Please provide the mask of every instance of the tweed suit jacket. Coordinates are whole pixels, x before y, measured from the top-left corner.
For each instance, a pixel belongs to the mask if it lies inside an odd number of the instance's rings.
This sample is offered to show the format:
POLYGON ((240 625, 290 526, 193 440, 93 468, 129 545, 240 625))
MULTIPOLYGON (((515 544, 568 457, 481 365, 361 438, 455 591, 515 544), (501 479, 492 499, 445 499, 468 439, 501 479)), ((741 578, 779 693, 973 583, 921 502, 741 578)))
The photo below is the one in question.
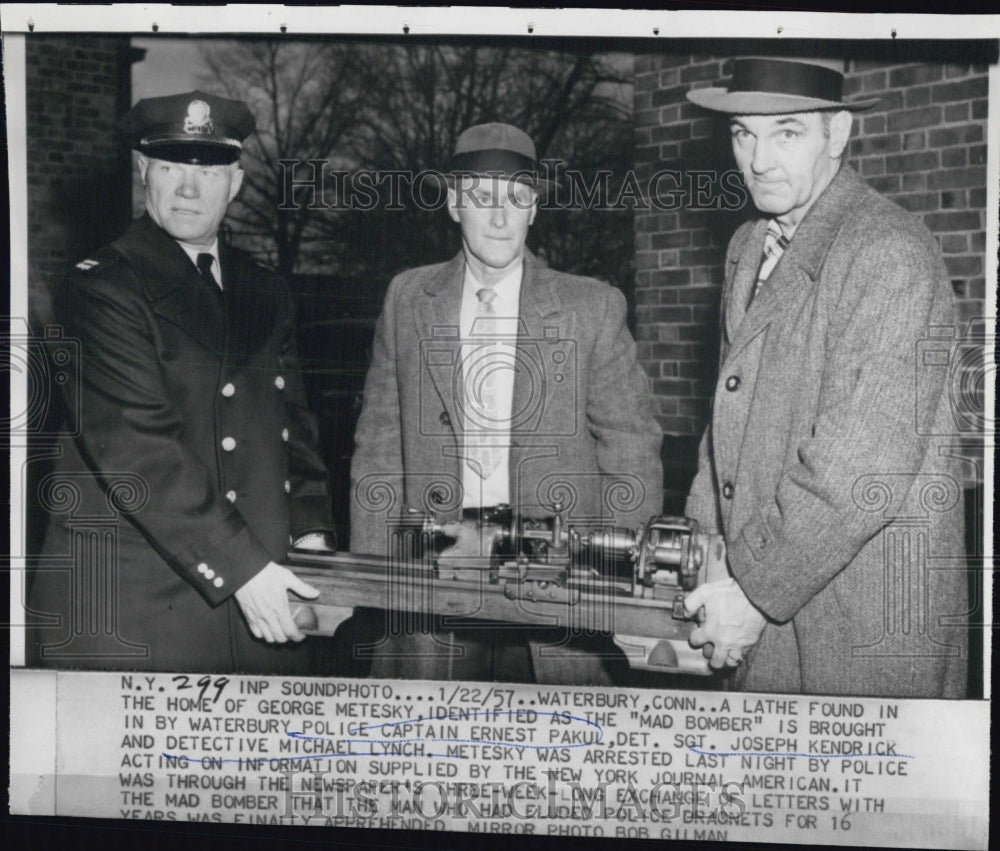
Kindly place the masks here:
MULTIPOLYGON (((636 347, 625 325, 625 301, 618 290, 594 280, 552 271, 528 252, 521 287, 510 448, 510 491, 513 510, 527 516, 551 516, 553 502, 562 502, 570 522, 636 526, 660 511, 662 501, 661 432, 650 410, 648 381, 636 359, 636 347)), ((373 355, 364 390, 364 408, 356 430, 356 449, 352 462, 351 550, 385 554, 392 515, 404 506, 431 511, 444 520, 457 518, 462 506, 461 403, 458 372, 460 337, 458 326, 465 266, 461 253, 449 262, 406 271, 392 280, 377 327, 373 355)))
POLYGON ((60 666, 157 670, 307 673, 308 654, 303 646, 271 646, 253 638, 232 595, 270 561, 285 558, 291 536, 332 528, 326 469, 318 453, 315 421, 306 407, 295 349, 291 298, 283 280, 242 253, 219 247, 224 293, 202 279, 183 249, 146 215, 133 223, 122 237, 81 264, 65 284, 55 305, 67 339, 78 340, 79 402, 68 405, 72 414, 48 489, 43 482, 41 499, 52 510, 41 560, 28 601, 35 613, 60 616, 60 623, 31 631, 35 662, 60 666), (106 599, 88 599, 88 586, 103 583, 101 568, 88 553, 102 531, 112 529, 116 550, 108 556, 116 593, 106 599), (100 623, 80 623, 73 613, 88 605, 100 608, 100 623))
POLYGON ((722 308, 723 335, 720 376, 687 507, 688 514, 725 535, 731 574, 768 621, 760 640, 736 674, 735 686, 760 691, 897 696, 960 697, 965 693, 967 584, 964 567, 962 484, 947 445, 954 442, 945 369, 925 369, 920 356, 921 343, 935 327, 954 323, 952 295, 935 239, 919 221, 871 189, 845 164, 799 225, 790 244, 750 307, 746 307, 760 261, 766 222, 747 223, 736 232, 728 250, 722 308))

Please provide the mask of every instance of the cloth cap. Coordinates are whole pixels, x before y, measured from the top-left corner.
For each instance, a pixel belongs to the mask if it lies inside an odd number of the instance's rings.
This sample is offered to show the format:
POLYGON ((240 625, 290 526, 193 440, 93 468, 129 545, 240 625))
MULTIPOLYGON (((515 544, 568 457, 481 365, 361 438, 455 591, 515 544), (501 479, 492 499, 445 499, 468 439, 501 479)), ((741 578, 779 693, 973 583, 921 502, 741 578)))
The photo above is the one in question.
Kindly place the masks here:
POLYGON ((447 173, 449 178, 465 175, 476 175, 497 177, 526 183, 543 194, 551 182, 540 176, 534 142, 525 132, 514 126, 502 123, 487 123, 473 126, 463 131, 457 139, 454 152, 448 164, 447 173))

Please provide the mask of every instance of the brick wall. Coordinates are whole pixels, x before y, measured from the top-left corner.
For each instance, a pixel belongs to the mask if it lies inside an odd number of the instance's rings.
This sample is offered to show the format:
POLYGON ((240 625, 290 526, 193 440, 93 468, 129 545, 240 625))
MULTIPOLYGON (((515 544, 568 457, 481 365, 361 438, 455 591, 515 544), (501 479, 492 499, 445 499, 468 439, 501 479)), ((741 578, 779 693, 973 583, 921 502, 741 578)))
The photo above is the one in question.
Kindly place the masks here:
MULTIPOLYGON (((717 315, 725 248, 735 228, 753 213, 751 202, 744 210, 698 209, 692 171, 719 173, 734 168, 725 124, 685 100, 685 92, 698 86, 725 85, 731 64, 723 58, 697 55, 646 54, 635 57, 636 168, 643 185, 657 170, 680 170, 686 205, 681 209, 636 211, 636 312, 639 355, 651 379, 660 423, 666 435, 697 435, 704 429, 715 379, 718 344, 717 315)), ((922 218, 940 242, 963 324, 983 315, 985 290, 987 71, 985 66, 936 64, 895 64, 851 61, 844 78, 847 96, 879 96, 881 103, 855 120, 848 160, 872 186, 922 218)))
POLYGON ((121 232, 129 219, 129 153, 119 147, 115 124, 130 102, 129 66, 134 56, 127 37, 55 36, 27 36, 26 45, 27 140, 28 144, 29 296, 32 324, 38 327, 50 318, 50 287, 69 265, 121 232))

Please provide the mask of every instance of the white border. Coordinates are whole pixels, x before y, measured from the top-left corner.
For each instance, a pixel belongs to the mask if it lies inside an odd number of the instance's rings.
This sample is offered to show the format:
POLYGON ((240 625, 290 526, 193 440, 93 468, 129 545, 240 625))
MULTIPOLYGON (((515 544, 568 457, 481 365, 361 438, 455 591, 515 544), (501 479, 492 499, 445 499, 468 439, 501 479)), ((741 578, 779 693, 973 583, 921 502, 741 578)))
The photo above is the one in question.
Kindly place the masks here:
POLYGON ((389 6, 288 7, 259 4, 232 4, 209 9, 165 4, 122 4, 99 5, 0 4, 3 31, 44 33, 93 31, 174 34, 206 33, 367 34, 452 35, 630 37, 686 38, 691 37, 733 38, 920 39, 980 39, 999 31, 1000 15, 945 16, 920 14, 854 14, 833 12, 763 11, 740 11, 738 32, 719 32, 718 17, 736 15, 737 11, 593 10, 586 16, 573 9, 522 9, 458 6, 439 8, 409 8, 389 6))
MULTIPOLYGON (((1000 267, 989 259, 997 260, 1000 240, 1000 140, 1000 130, 1000 64, 994 64, 989 70, 987 134, 987 195, 986 202, 985 291, 984 316, 995 319, 998 315, 998 282, 1000 267)), ((993 593, 995 576, 994 503, 995 450, 997 445, 994 422, 993 433, 984 434, 984 456, 983 471, 984 493, 982 521, 983 521, 984 623, 983 650, 984 660, 983 687, 985 699, 990 699, 992 692, 992 643, 994 616, 993 593)), ((993 382, 987 381, 984 390, 985 423, 991 422, 996 400, 996 368, 994 346, 986 345, 986 376, 993 376, 993 382)))
MULTIPOLYGON (((5 35, 3 41, 3 55, 6 110, 8 178, 9 182, 10 287, 9 302, 10 331, 14 332, 14 323, 28 317, 27 144, 25 38, 20 35, 5 35)), ((16 441, 11 437, 9 479, 10 495, 9 541, 10 596, 9 605, 10 665, 23 666, 25 657, 23 594, 24 589, 26 516, 22 475, 27 462, 27 438, 16 441)), ((10 411, 25 411, 27 407, 27 373, 10 370, 10 411)))
MULTIPOLYGON (((907 40, 1000 38, 1000 15, 957 16, 775 12, 740 12, 737 25, 724 32, 719 19, 735 23, 735 12, 606 10, 582 15, 576 10, 534 10, 450 8, 434 9, 379 7, 292 8, 236 5, 206 9, 163 5, 60 6, 53 4, 0 4, 0 28, 3 32, 10 188, 10 281, 27 281, 27 232, 25 38, 31 21, 34 33, 81 32, 131 33, 147 37, 156 30, 160 35, 253 33, 298 35, 319 33, 398 36, 407 28, 410 35, 485 35, 533 37, 566 36, 662 39, 709 37, 723 41, 733 38, 799 38, 873 40, 895 38, 907 40)), ((989 71, 987 191, 985 316, 996 317, 998 272, 995 264, 1000 236, 996 212, 1000 207, 1000 146, 996 137, 1000 122, 1000 64, 989 71)), ((24 542, 22 470, 26 461, 26 447, 11 445, 11 623, 22 623, 21 595, 24 542)), ((993 568, 993 486, 995 438, 986 440, 983 469, 984 485, 983 544, 987 568, 993 568)), ((991 695, 992 619, 992 572, 985 581, 984 692, 987 701, 991 695)), ((18 749, 11 755, 34 765, 55 760, 54 737, 37 742, 42 751, 18 749)), ((27 395, 27 375, 11 373, 11 410, 23 410, 27 395)), ((27 317, 27 286, 10 286, 10 316, 27 317)), ((11 665, 24 664, 24 631, 14 628, 11 637, 11 665)), ((22 687, 29 678, 39 695, 54 687, 48 671, 37 685, 32 671, 15 671, 22 687)), ((993 412, 995 385, 984 387, 986 411, 993 412)), ((27 705, 12 706, 12 720, 23 716, 27 705)), ((983 762, 988 762, 988 743, 983 741, 983 762)), ((51 717, 40 724, 55 726, 51 717)), ((45 704, 54 709, 54 699, 45 704)))

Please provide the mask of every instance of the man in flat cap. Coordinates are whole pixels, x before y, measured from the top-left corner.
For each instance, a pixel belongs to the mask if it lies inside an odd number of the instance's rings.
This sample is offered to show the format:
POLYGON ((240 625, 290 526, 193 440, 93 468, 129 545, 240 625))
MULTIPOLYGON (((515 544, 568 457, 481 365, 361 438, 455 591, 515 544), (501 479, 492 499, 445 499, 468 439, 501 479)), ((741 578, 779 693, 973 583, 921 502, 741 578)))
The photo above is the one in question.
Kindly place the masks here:
POLYGON ((717 668, 737 667, 735 686, 754 691, 895 696, 960 697, 965 695, 966 644, 962 490, 954 461, 941 443, 924 435, 946 433, 950 422, 942 372, 921 376, 917 345, 932 327, 953 324, 952 296, 937 243, 921 222, 871 189, 844 161, 854 113, 876 102, 843 102, 840 64, 768 59, 734 60, 731 86, 689 91, 690 101, 728 116, 735 159, 761 219, 742 225, 728 245, 722 305, 722 353, 711 421, 701 445, 698 469, 686 510, 707 529, 725 534, 731 578, 699 588, 686 601, 692 613, 704 606, 704 621, 693 637, 717 668))
MULTIPOLYGON (((636 347, 625 325, 626 303, 619 291, 595 280, 551 271, 524 246, 544 185, 539 179, 534 144, 522 130, 495 122, 469 128, 458 138, 448 177, 448 213, 461 229, 462 251, 448 262, 404 272, 391 283, 378 324, 352 464, 351 550, 386 554, 393 514, 404 507, 433 512, 440 521, 474 523, 490 520, 494 509, 507 505, 521 517, 551 516, 560 502, 570 523, 637 526, 660 511, 662 499, 661 433, 650 409, 647 378, 636 360, 636 347)), ((557 630, 532 632, 507 628, 450 630, 439 624, 436 632, 398 636, 384 626, 373 668, 374 675, 607 684, 625 663, 608 639, 572 639, 557 630)), ((466 541, 467 526, 453 526, 460 548, 466 541)))
POLYGON ((245 104, 197 92, 142 100, 123 118, 122 129, 133 147, 146 193, 146 211, 120 238, 79 263, 57 300, 56 311, 67 337, 79 341, 80 375, 79 421, 69 423, 54 474, 40 496, 52 513, 40 565, 29 592, 29 608, 38 615, 57 614, 58 622, 31 630, 30 648, 38 665, 154 670, 296 673, 309 671, 309 652, 289 612, 288 590, 310 598, 317 593, 279 564, 292 544, 326 547, 332 523, 325 469, 316 449, 316 427, 307 409, 296 358, 290 296, 285 284, 272 272, 218 240, 219 227, 244 178, 238 164, 243 140, 254 130, 254 120, 245 104), (81 529, 81 519, 110 523, 115 543, 108 553, 81 529))

